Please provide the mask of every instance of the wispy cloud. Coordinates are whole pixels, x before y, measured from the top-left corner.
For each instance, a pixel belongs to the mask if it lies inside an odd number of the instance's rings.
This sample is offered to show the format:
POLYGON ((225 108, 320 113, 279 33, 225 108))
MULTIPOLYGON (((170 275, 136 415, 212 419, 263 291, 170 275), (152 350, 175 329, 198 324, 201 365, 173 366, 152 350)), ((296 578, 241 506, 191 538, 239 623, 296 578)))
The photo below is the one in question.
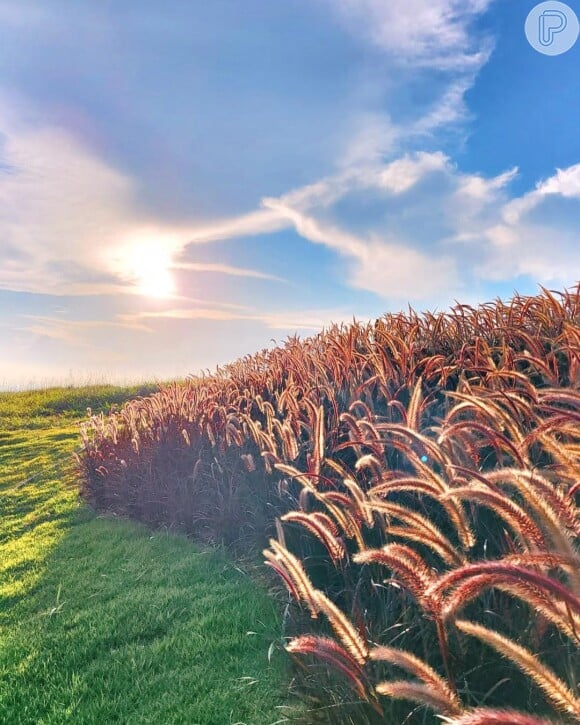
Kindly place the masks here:
POLYGON ((568 199, 580 199, 580 163, 564 169, 557 169, 554 175, 538 183, 535 189, 521 197, 513 200, 504 207, 503 216, 506 223, 513 225, 517 224, 523 216, 528 214, 551 195, 558 196, 568 199))
POLYGON ((277 231, 284 227, 278 216, 266 209, 259 209, 248 213, 227 219, 219 220, 197 226, 191 226, 186 234, 188 244, 205 243, 246 236, 258 233, 269 233, 277 231))
POLYGON ((14 118, 0 118, 0 131, 3 135, 2 161, 0 175, 0 289, 55 295, 103 295, 140 294, 139 271, 145 257, 151 256, 151 266, 161 262, 167 268, 268 280, 278 279, 268 273, 224 264, 178 263, 178 259, 187 245, 221 240, 250 233, 264 233, 278 230, 283 224, 278 216, 263 208, 235 218, 208 223, 171 224, 145 213, 137 202, 135 184, 132 179, 111 167, 71 133, 59 128, 25 121, 15 113, 14 118))
POLYGON ((70 320, 48 316, 22 315, 23 322, 16 330, 40 337, 53 339, 74 347, 91 347, 93 343, 93 332, 98 331, 105 331, 117 328, 133 331, 144 332, 152 331, 136 317, 132 319, 119 318, 110 320, 70 320))
POLYGON ((489 56, 490 40, 471 33, 473 22, 490 7, 492 0, 407 0, 403 3, 387 2, 383 0, 333 0, 332 4, 341 14, 346 24, 354 31, 368 38, 378 47, 395 58, 400 64, 434 68, 460 70, 481 66, 489 56))
MULTIPOLYGON (((319 216, 320 209, 316 202, 323 196, 321 188, 316 188, 310 197, 295 192, 278 199, 267 199, 262 202, 266 207, 275 211, 290 222, 301 236, 315 243, 324 244, 352 262, 348 279, 354 287, 373 292, 385 298, 398 301, 408 299, 409 290, 413 288, 413 301, 439 300, 442 291, 458 290, 458 278, 453 259, 449 256, 436 256, 413 247, 412 239, 398 240, 394 234, 377 229, 368 231, 364 236, 346 231, 331 221, 332 216, 325 207, 323 218, 319 216)), ((340 184, 335 187, 336 201, 349 195, 358 188, 373 189, 388 195, 397 196, 408 191, 425 175, 444 167, 447 161, 441 154, 421 154, 413 158, 407 157, 391 163, 381 170, 375 170, 367 176, 359 176, 350 187, 340 184)), ((329 187, 334 186, 329 179, 329 187)))
MULTIPOLYGON (((353 287, 374 292, 391 301, 439 301, 442 294, 458 293, 461 288, 456 259, 438 246, 435 234, 431 248, 422 247, 413 237, 412 220, 403 236, 395 223, 418 203, 427 208, 434 200, 423 192, 415 197, 410 193, 428 177, 437 174, 457 184, 456 195, 478 196, 503 186, 509 177, 489 181, 475 175, 463 176, 454 170, 449 159, 441 152, 408 154, 387 163, 353 167, 275 198, 264 199, 261 208, 240 216, 197 227, 164 227, 137 215, 130 181, 107 167, 71 138, 57 131, 45 131, 16 134, 8 139, 6 156, 14 170, 1 180, 4 227, 9 261, 0 271, 1 287, 53 294, 101 294, 138 293, 138 288, 130 273, 130 260, 143 254, 149 243, 162 246, 168 270, 215 274, 279 281, 277 276, 264 271, 220 263, 178 262, 193 245, 294 227, 304 238, 333 250, 348 261, 347 280, 353 287), (390 224, 369 225, 363 233, 349 229, 334 213, 337 203, 363 191, 372 195, 390 217, 390 224), (401 199, 397 207, 392 209, 392 199, 401 199)), ((464 213, 465 201, 454 208, 464 213)), ((471 230, 455 230, 456 237, 471 230)))
POLYGON ((365 109, 360 115, 340 163, 346 166, 375 162, 413 149, 438 135, 454 133, 463 136, 465 124, 472 118, 465 99, 467 93, 473 86, 480 70, 490 59, 495 42, 490 35, 477 30, 477 22, 488 10, 494 0, 409 0, 403 3, 380 0, 320 0, 327 3, 340 18, 348 31, 368 44, 383 62, 376 62, 380 70, 369 84, 373 110, 365 109), (395 120, 401 92, 409 84, 429 89, 425 97, 431 100, 416 103, 402 121, 395 120))
POLYGON ((494 177, 462 173, 442 152, 408 154, 386 164, 346 171, 275 198, 264 199, 261 204, 277 218, 280 225, 289 224, 304 238, 333 250, 347 261, 347 281, 354 287, 373 292, 395 304, 408 302, 443 305, 472 290, 474 285, 526 275, 540 282, 570 284, 570 270, 580 267, 580 236, 573 218, 562 217, 557 222, 552 211, 543 209, 547 201, 557 204, 580 198, 578 165, 557 171, 553 176, 539 183, 536 189, 519 197, 511 195, 509 189, 518 169, 510 169, 494 177), (365 222, 364 209, 372 201, 374 218, 365 222), (350 211, 347 215, 341 209, 346 203, 350 211))
POLYGON ((272 312, 239 312, 211 307, 188 307, 135 313, 118 316, 122 323, 141 325, 162 320, 187 321, 196 321, 203 320, 215 322, 228 322, 235 321, 259 323, 272 330, 282 330, 287 332, 310 331, 318 331, 332 324, 340 324, 344 322, 351 322, 355 319, 365 320, 367 316, 363 314, 357 317, 353 312, 344 309, 292 310, 272 312))
POLYGON ((241 311, 218 306, 212 307, 190 306, 185 307, 120 314, 111 319, 93 320, 73 320, 64 318, 38 315, 23 315, 17 327, 7 327, 20 335, 24 334, 28 337, 52 340, 74 349, 79 348, 89 350, 94 347, 96 334, 105 340, 115 331, 135 335, 135 333, 150 335, 158 331, 160 326, 170 322, 191 325, 197 322, 210 322, 218 325, 218 331, 220 323, 253 323, 273 331, 280 331, 287 334, 302 333, 314 333, 333 324, 349 323, 356 319, 363 321, 369 317, 364 314, 357 316, 345 309, 326 309, 286 310, 271 312, 241 311))
POLYGON ((519 197, 507 200, 498 211, 495 224, 490 224, 484 233, 489 245, 489 253, 479 269, 481 276, 490 280, 506 280, 516 275, 527 275, 544 284, 568 285, 578 281, 578 271, 580 267, 580 232, 577 221, 580 216, 580 163, 564 169, 558 169, 554 175, 538 183, 535 189, 519 197))
POLYGON ((217 263, 178 262, 171 267, 171 270, 219 274, 237 277, 243 277, 282 282, 285 280, 274 275, 256 270, 217 263))
POLYGON ((554 194, 558 194, 566 198, 580 199, 580 162, 565 169, 557 169, 556 174, 542 182, 538 186, 538 192, 543 195, 554 194))

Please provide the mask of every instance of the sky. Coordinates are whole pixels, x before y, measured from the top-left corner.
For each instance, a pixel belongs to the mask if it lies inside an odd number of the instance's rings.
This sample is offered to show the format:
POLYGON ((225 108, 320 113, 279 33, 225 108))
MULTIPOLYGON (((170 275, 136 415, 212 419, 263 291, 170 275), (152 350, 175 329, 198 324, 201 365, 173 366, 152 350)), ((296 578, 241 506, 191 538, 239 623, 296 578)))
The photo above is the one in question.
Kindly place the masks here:
MULTIPOLYGON (((580 41, 564 55, 546 56, 533 49, 524 35, 525 18, 537 3, 524 0, 145 0, 0 0, 0 388, 87 381, 163 380, 206 371, 295 335, 309 336, 332 323, 371 319, 399 309, 445 310, 456 301, 470 304, 575 285, 580 277, 580 41)), ((567 3, 580 15, 580 1, 567 3)))

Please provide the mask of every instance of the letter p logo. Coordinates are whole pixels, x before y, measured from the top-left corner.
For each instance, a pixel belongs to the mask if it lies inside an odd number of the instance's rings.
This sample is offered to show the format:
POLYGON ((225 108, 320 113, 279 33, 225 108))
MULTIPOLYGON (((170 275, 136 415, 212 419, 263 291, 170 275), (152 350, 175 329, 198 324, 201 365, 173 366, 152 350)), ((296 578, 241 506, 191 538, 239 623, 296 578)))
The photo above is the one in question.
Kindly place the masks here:
POLYGON ((563 32, 566 28, 568 23, 566 15, 561 10, 545 10, 539 17, 539 41, 542 46, 549 47, 554 43, 555 36, 563 32))
POLYGON ((580 31, 580 24, 577 16, 570 6, 565 3, 554 0, 550 0, 545 2, 541 2, 532 9, 527 17, 525 25, 525 33, 530 44, 539 53, 550 56, 560 55, 568 51, 576 44, 580 31))

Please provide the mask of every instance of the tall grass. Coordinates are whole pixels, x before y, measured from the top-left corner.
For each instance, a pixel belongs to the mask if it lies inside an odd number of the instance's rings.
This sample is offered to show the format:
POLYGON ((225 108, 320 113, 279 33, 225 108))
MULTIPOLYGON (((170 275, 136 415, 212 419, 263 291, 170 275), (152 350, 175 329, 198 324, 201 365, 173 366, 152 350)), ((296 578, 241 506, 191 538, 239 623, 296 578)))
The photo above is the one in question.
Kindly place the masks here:
POLYGON ((303 342, 293 338, 282 347, 240 360, 208 377, 165 388, 152 396, 134 401, 112 415, 92 418, 85 427, 80 463, 84 494, 94 505, 155 524, 170 525, 202 538, 256 546, 270 536, 266 560, 288 589, 293 635, 287 649, 301 665, 308 664, 304 684, 335 671, 333 697, 343 704, 340 722, 380 719, 385 711, 422 722, 428 709, 451 722, 539 722, 523 714, 505 713, 505 705, 568 721, 580 720, 580 706, 573 690, 580 625, 577 495, 580 489, 580 292, 578 288, 560 293, 551 292, 473 307, 458 304, 449 314, 389 314, 372 325, 337 327, 303 342))

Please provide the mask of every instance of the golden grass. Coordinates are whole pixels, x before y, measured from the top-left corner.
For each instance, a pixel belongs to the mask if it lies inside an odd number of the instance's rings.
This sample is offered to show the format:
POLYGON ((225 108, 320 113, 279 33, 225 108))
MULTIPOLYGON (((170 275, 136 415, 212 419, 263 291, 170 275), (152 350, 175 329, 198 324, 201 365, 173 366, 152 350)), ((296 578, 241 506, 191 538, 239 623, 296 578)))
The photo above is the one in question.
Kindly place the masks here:
MULTIPOLYGON (((334 651, 327 636, 302 635, 288 646, 293 655, 316 656, 345 675, 359 698, 376 704, 378 696, 414 700, 464 724, 508 722, 504 707, 515 703, 498 699, 498 707, 483 707, 471 689, 459 700, 456 684, 473 669, 468 657, 485 655, 457 635, 457 627, 477 627, 470 633, 493 646, 538 684, 550 700, 574 718, 572 686, 565 683, 577 660, 580 571, 578 552, 580 521, 576 498, 580 488, 580 288, 473 307, 458 304, 450 313, 390 314, 370 325, 337 326, 308 340, 289 339, 286 345, 243 359, 214 373, 130 404, 112 416, 91 419, 84 429, 84 449, 80 459, 84 493, 95 505, 149 521, 179 526, 196 535, 208 530, 215 540, 233 531, 235 540, 250 529, 258 542, 278 518, 278 540, 272 539, 264 556, 294 597, 316 619, 323 611, 340 642, 334 651), (369 651, 394 652, 390 641, 375 642, 391 630, 390 611, 397 611, 402 662, 421 662, 438 680, 377 682, 369 651), (499 629, 457 623, 457 617, 464 611, 487 621, 493 612, 499 629), (550 670, 536 654, 541 648, 557 669, 552 692, 542 686, 550 670)), ((516 712, 514 722, 531 725, 535 718, 516 712)), ((509 693, 517 701, 518 686, 509 693)))

